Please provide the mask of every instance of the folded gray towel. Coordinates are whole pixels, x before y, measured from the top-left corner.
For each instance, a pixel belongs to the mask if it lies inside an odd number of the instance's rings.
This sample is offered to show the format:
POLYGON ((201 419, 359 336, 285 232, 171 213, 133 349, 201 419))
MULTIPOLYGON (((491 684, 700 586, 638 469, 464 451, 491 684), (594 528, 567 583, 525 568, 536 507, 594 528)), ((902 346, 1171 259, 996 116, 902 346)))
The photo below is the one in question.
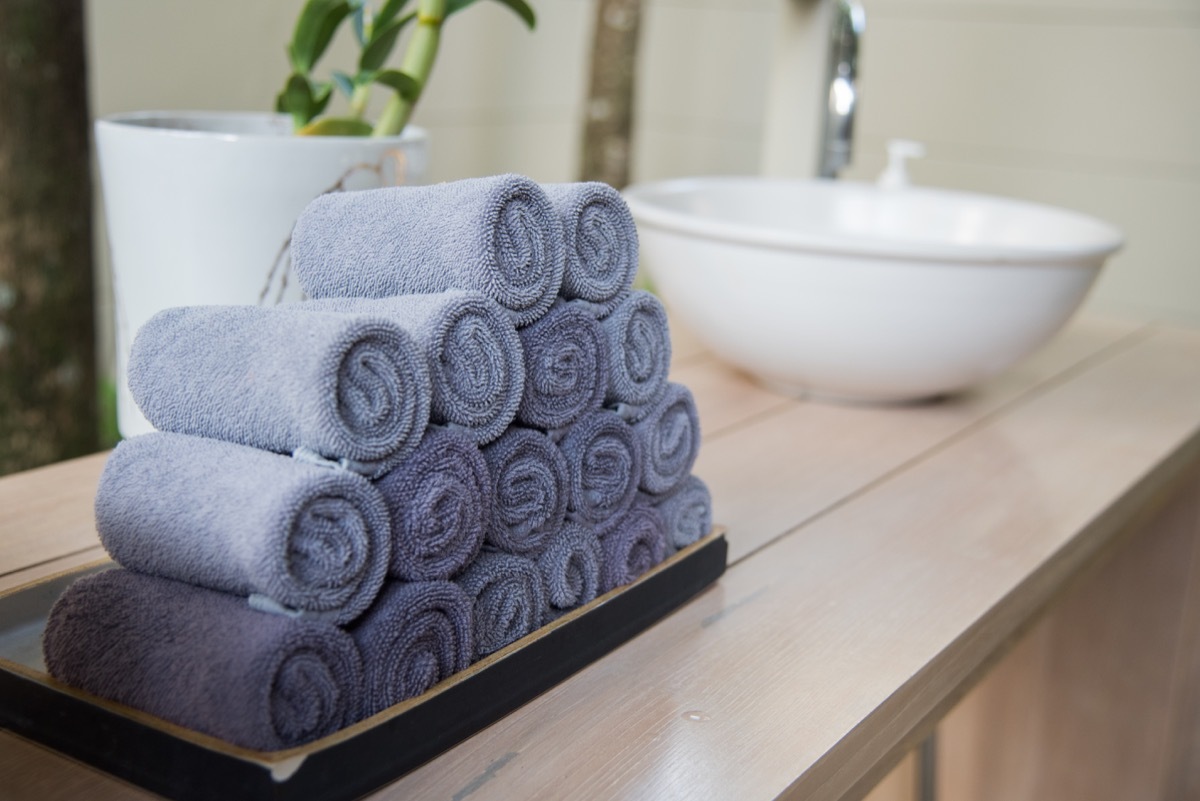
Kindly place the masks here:
POLYGON ((351 637, 331 624, 267 614, 249 608, 244 599, 178 582, 115 568, 77 580, 60 597, 49 614, 42 644, 47 670, 54 678, 97 696, 147 712, 171 722, 251 749, 274 750, 296 746, 329 734, 355 721, 362 699, 362 669, 360 655, 351 637))
POLYGON ((568 522, 556 533, 538 559, 538 565, 546 584, 548 601, 553 610, 567 610, 581 606, 593 600, 598 595, 601 560, 600 542, 594 531, 590 527, 568 522))
POLYGON ((629 421, 640 420, 660 396, 667 382, 671 357, 671 344, 665 309, 655 296, 642 290, 635 290, 601 323, 607 337, 610 372, 606 404, 613 407, 629 421))
POLYGON ((688 387, 675 383, 668 383, 666 390, 644 418, 633 426, 641 447, 642 457, 641 489, 648 493, 657 494, 669 493, 688 476, 696 460, 700 445, 700 425, 694 399, 688 387))
POLYGON ((602 535, 613 527, 633 502, 642 471, 642 457, 639 444, 631 426, 610 410, 599 410, 587 414, 566 430, 559 444, 568 465, 569 490, 568 497, 568 519, 593 526, 598 534, 602 535))
POLYGON ((663 519, 653 507, 643 504, 635 504, 620 520, 615 528, 600 539, 602 555, 601 582, 601 592, 606 592, 634 581, 664 559, 667 551, 666 532, 663 519))
POLYGON ((543 184, 544 189, 562 220, 566 246, 566 265, 560 295, 565 298, 582 300, 592 304, 597 318, 608 315, 627 293, 633 282, 638 268, 638 243, 637 230, 630 210, 618 191, 607 184, 596 182, 543 184))
POLYGON ((606 392, 608 380, 607 340, 598 321, 577 302, 558 303, 539 321, 522 329, 519 333, 523 348, 526 378, 523 398, 515 418, 521 425, 548 430, 563 428, 573 422, 588 410, 601 407, 606 392))
POLYGON ((481 658, 500 649, 539 628, 548 617, 548 606, 543 578, 536 564, 525 557, 500 552, 484 550, 476 560, 456 581, 473 600, 474 640, 476 658, 481 658))
POLYGON ((513 426, 496 441, 482 449, 491 475, 494 506, 486 538, 488 543, 506 552, 530 555, 541 551, 550 537, 560 528, 565 518, 568 492, 568 469, 562 453, 545 433, 513 426))
POLYGON ((562 283, 566 252, 561 222, 545 192, 532 180, 512 174, 429 185, 324 194, 312 201, 300 216, 292 233, 291 253, 299 284, 310 297, 383 297, 464 289, 480 291, 507 309, 518 327, 534 322, 549 309, 562 283))
POLYGON ((385 586, 377 601, 350 631, 362 654, 365 679, 364 705, 360 717, 368 717, 406 699, 420 695, 440 681, 467 667, 473 657, 471 599, 455 583, 444 581, 410 583, 392 582, 385 586))
POLYGON ((154 432, 122 441, 111 454, 102 473, 95 500, 96 525, 103 545, 117 562, 130 569, 243 596, 260 596, 285 607, 345 624, 367 608, 382 586, 390 555, 390 533, 386 507, 377 490, 361 476, 240 445, 181 434, 154 432))
POLYGON ((480 445, 497 438, 513 420, 522 397, 525 382, 524 359, 519 336, 500 308, 477 292, 449 291, 444 293, 371 299, 334 298, 297 304, 296 308, 323 311, 338 311, 384 317, 408 332, 425 352, 432 386, 431 422, 465 428, 480 445))
POLYGON ((712 527, 713 516, 711 495, 708 486, 699 478, 693 475, 687 478, 675 491, 665 496, 643 496, 653 504, 663 518, 667 533, 668 550, 672 552, 687 547, 709 533, 712 527))
POLYGON ((491 477, 483 456, 474 441, 464 432, 431 427, 411 457, 375 483, 389 511, 392 535, 390 575, 409 581, 430 581, 450 578, 460 572, 477 555, 492 518, 492 494, 491 477))
POLYGON ((409 455, 428 422, 431 392, 427 366, 413 339, 396 325, 378 317, 298 313, 294 307, 202 306, 170 308, 157 314, 139 330, 131 350, 128 371, 129 389, 148 420, 160 430, 204 436, 282 453, 305 449, 330 459, 347 459, 354 470, 375 476, 409 455))

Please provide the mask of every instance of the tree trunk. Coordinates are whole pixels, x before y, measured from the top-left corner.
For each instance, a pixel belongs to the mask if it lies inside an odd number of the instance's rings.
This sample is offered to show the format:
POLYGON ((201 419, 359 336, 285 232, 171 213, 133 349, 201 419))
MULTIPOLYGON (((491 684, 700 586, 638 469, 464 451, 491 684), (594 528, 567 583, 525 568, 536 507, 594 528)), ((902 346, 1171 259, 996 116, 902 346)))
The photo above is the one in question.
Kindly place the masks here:
POLYGON ((642 0, 596 0, 596 14, 592 48, 589 93, 584 134, 581 179, 587 181, 603 181, 619 189, 629 183, 631 141, 634 99, 634 82, 642 0))
POLYGON ((82 0, 0 0, 0 475, 98 450, 96 399, 91 228, 91 188, 88 135, 89 126, 82 0))

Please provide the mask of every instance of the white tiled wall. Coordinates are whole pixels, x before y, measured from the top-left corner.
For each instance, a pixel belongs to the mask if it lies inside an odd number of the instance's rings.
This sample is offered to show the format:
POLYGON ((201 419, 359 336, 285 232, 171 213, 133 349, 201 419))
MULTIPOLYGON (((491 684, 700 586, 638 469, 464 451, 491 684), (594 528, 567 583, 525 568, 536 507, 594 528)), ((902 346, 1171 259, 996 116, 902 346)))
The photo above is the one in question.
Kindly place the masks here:
MULTIPOLYGON (((1090 302, 1101 311, 1153 315, 1200 323, 1200 0, 864 0, 868 21, 862 52, 862 94, 853 178, 870 179, 882 168, 884 140, 896 136, 926 141, 930 156, 912 168, 921 183, 1008 195, 1072 207, 1110 220, 1127 232, 1129 245, 1107 268, 1090 302)), ((415 119, 434 134, 432 177, 437 180, 514 170, 545 181, 573 179, 576 174, 593 0, 533 0, 540 26, 532 35, 504 7, 485 1, 449 22, 434 77, 415 119)), ((635 181, 702 173, 754 173, 761 163, 773 44, 785 4, 817 0, 645 0, 633 171, 635 181)), ((282 49, 301 0, 207 0, 201 4, 150 0, 93 0, 88 4, 94 113, 149 108, 268 109, 287 68, 282 49)), ((332 64, 352 62, 350 43, 338 42, 326 58, 332 64)))

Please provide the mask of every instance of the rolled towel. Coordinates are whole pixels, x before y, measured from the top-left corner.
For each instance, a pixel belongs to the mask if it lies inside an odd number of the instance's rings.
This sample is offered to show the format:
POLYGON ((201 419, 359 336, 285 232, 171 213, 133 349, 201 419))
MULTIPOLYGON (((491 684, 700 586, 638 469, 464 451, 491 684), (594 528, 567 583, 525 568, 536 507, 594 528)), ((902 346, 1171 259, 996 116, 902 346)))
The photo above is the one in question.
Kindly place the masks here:
POLYGON ((663 395, 644 418, 633 426, 642 451, 641 489, 650 494, 664 494, 670 492, 687 478, 696 460, 700 445, 700 426, 694 398, 686 386, 669 382, 663 395))
POLYGON ((672 552, 687 547, 709 533, 713 519, 711 494, 706 484, 699 478, 693 475, 687 478, 675 491, 666 496, 654 497, 644 496, 653 503, 663 519, 667 533, 668 550, 672 552))
POLYGON ((665 309, 655 296, 643 290, 635 290, 601 323, 608 340, 609 376, 606 404, 613 407, 629 421, 640 420, 660 396, 667 382, 671 357, 671 345, 665 309))
POLYGON ((568 465, 568 519, 592 526, 600 536, 613 527, 634 501, 642 469, 642 457, 639 444, 631 426, 610 410, 599 410, 586 415, 566 430, 559 444, 568 465))
POLYGON ((637 230, 630 210, 617 190, 604 182, 543 184, 544 189, 562 220, 566 246, 566 263, 560 295, 565 298, 582 300, 592 304, 597 317, 607 316, 626 295, 634 280, 638 266, 638 243, 637 230))
POLYGON ((391 523, 391 548, 390 575, 408 581, 428 581, 448 579, 457 574, 477 555, 492 518, 492 493, 490 473, 478 446, 463 432, 431 427, 411 457, 375 483, 387 507, 391 523))
POLYGON ((507 553, 484 550, 477 559, 456 581, 473 600, 473 634, 476 658, 481 658, 500 649, 539 628, 548 617, 548 608, 544 583, 538 567, 528 558, 507 553))
POLYGON ((368 717, 406 699, 420 695, 440 681, 467 667, 473 656, 471 600, 462 589, 451 581, 409 583, 393 581, 385 587, 376 603, 350 631, 363 656, 365 684, 361 717, 368 717))
POLYGON ((390 555, 390 533, 386 507, 377 489, 361 476, 240 445, 180 434, 154 432, 122 441, 111 454, 102 472, 95 500, 96 525, 103 546, 118 563, 133 570, 252 598, 269 608, 273 604, 340 623, 351 621, 371 604, 382 585, 390 555))
POLYGON ((335 311, 384 317, 409 333, 425 353, 432 387, 430 418, 432 422, 464 428, 480 445, 497 438, 513 420, 522 397, 525 381, 524 359, 519 336, 500 308, 479 293, 455 290, 443 293, 371 299, 334 298, 298 304, 296 308, 323 311, 335 311))
POLYGON ((652 506, 637 503, 622 517, 617 526, 600 539, 602 554, 601 591, 606 592, 634 581, 664 559, 667 551, 666 531, 663 519, 652 506))
POLYGON ((538 566, 546 583, 548 602, 553 610, 567 610, 581 606, 593 600, 598 595, 601 563, 600 541, 592 528, 573 523, 566 523, 555 535, 538 558, 538 566))
POLYGON ((381 297, 442 292, 451 289, 478 290, 508 310, 516 326, 531 324, 548 310, 561 287, 565 262, 565 247, 561 223, 546 193, 531 179, 511 174, 431 185, 324 194, 311 202, 301 214, 292 233, 291 253, 298 281, 309 297, 381 297))
POLYGON ((524 394, 516 416, 517 422, 526 426, 550 430, 562 428, 572 423, 588 410, 600 407, 608 389, 607 341, 599 322, 577 302, 556 304, 542 319, 519 332, 524 352, 525 374, 524 394))
POLYGON ((528 555, 540 552, 550 537, 562 526, 566 512, 568 489, 568 468, 561 452, 545 433, 514 427, 482 450, 491 475, 494 507, 486 537, 488 543, 507 552, 528 555))
POLYGON ((350 636, 331 624, 267 614, 251 609, 243 599, 182 583, 115 568, 77 580, 60 597, 49 614, 43 640, 45 662, 50 676, 95 695, 147 712, 171 722, 251 749, 274 750, 296 746, 329 734, 355 721, 361 704, 362 668, 359 652, 350 636))
POLYGON ((411 453, 428 422, 431 390, 426 361, 413 339, 398 326, 378 317, 298 313, 294 307, 201 306, 169 308, 155 315, 138 331, 129 357, 128 382, 134 398, 149 421, 160 430, 203 436, 282 453, 304 449, 330 459, 345 459, 349 468, 370 475, 378 475, 411 453))

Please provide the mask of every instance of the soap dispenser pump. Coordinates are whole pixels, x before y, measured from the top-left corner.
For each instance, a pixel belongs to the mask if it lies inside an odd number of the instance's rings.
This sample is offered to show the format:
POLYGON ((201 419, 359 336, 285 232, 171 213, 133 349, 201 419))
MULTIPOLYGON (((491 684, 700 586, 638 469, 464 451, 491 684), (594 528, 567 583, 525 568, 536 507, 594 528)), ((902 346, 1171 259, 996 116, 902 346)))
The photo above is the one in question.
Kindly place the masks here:
POLYGON ((887 142, 888 163, 877 179, 878 186, 882 189, 900 189, 910 185, 910 179, 907 169, 907 159, 924 157, 926 153, 924 145, 917 141, 902 139, 892 139, 887 142))

